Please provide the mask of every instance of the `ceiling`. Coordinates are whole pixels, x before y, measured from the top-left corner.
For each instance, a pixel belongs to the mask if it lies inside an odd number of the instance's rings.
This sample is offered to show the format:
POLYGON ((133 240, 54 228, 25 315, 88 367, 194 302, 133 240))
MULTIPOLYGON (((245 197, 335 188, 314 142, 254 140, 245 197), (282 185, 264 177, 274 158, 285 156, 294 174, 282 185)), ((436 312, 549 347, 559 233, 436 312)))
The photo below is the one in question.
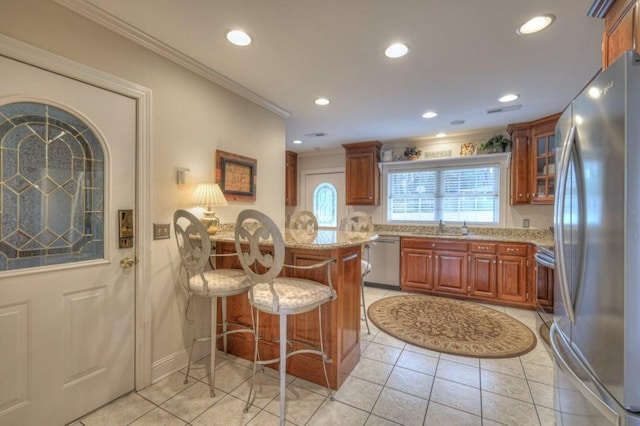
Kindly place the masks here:
POLYGON ((383 143, 421 144, 433 139, 436 133, 445 132, 451 137, 497 128, 504 129, 507 124, 532 120, 561 111, 600 68, 603 21, 586 15, 592 0, 194 0, 56 0, 79 11, 91 9, 93 16, 102 15, 101 22, 170 55, 176 55, 222 84, 286 118, 287 149, 299 152, 332 150, 344 143, 379 139, 383 143), (525 36, 516 34, 517 27, 532 16, 545 13, 556 14, 555 24, 539 33, 525 36), (226 31, 240 28, 253 37, 253 44, 238 48, 225 40, 226 31), (398 41, 406 43, 410 48, 408 56, 393 60, 382 54, 388 45, 398 41), (505 104, 498 102, 499 97, 510 92, 520 94, 519 100, 505 104), (520 104, 521 109, 489 114, 486 110, 520 104), (312 102, 318 97, 328 97, 332 103, 322 108, 312 102), (428 109, 440 114, 432 119, 421 118, 428 109), (294 139, 302 140, 302 145, 292 145, 294 139), (454 120, 464 120, 464 124, 452 125, 454 120))

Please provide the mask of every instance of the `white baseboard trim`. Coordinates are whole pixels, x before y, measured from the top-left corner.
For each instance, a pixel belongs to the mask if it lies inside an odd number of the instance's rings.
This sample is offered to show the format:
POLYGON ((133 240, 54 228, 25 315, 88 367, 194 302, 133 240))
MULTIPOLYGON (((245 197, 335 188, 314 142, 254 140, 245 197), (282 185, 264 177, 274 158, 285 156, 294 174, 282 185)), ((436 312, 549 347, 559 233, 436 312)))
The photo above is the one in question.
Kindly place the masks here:
MULTIPOLYGON (((187 365, 189 352, 189 347, 188 347, 167 356, 159 360, 153 362, 151 374, 151 383, 153 384, 186 367, 187 365)), ((193 359, 194 361, 206 356, 209 355, 209 345, 208 344, 197 344, 194 349, 193 359)))

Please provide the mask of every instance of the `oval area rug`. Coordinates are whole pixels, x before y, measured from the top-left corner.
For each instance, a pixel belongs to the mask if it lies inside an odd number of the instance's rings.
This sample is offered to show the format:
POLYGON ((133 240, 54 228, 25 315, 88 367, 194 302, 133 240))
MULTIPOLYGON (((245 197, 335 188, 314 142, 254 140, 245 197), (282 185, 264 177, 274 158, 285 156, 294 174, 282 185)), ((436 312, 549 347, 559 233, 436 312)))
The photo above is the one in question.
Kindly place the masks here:
POLYGON ((381 299, 371 304, 367 311, 370 320, 383 331, 405 342, 428 349, 456 355, 483 358, 503 358, 520 356, 532 350, 536 345, 536 338, 533 332, 523 323, 501 312, 473 303, 442 297, 423 295, 404 295, 381 299))

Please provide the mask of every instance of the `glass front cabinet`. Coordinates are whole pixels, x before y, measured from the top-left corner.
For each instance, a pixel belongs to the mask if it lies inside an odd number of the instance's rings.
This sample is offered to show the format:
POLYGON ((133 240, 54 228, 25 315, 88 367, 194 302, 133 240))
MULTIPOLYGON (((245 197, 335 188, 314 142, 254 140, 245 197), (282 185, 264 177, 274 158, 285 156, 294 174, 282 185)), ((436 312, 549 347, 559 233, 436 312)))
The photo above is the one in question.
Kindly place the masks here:
POLYGON ((511 195, 510 200, 512 205, 521 204, 553 204, 555 191, 556 153, 555 128, 560 114, 555 114, 531 122, 512 124, 507 127, 512 139, 511 178, 511 195))

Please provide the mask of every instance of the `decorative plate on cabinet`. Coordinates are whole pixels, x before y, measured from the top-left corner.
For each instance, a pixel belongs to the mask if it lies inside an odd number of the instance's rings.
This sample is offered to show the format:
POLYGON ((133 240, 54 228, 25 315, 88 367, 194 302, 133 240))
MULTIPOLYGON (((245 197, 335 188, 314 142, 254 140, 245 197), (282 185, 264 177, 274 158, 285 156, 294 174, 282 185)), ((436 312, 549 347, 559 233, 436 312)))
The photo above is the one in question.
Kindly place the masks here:
POLYGON ((462 145, 461 143, 461 148, 460 155, 463 156, 467 156, 476 155, 477 153, 478 148, 477 143, 463 143, 462 145))

